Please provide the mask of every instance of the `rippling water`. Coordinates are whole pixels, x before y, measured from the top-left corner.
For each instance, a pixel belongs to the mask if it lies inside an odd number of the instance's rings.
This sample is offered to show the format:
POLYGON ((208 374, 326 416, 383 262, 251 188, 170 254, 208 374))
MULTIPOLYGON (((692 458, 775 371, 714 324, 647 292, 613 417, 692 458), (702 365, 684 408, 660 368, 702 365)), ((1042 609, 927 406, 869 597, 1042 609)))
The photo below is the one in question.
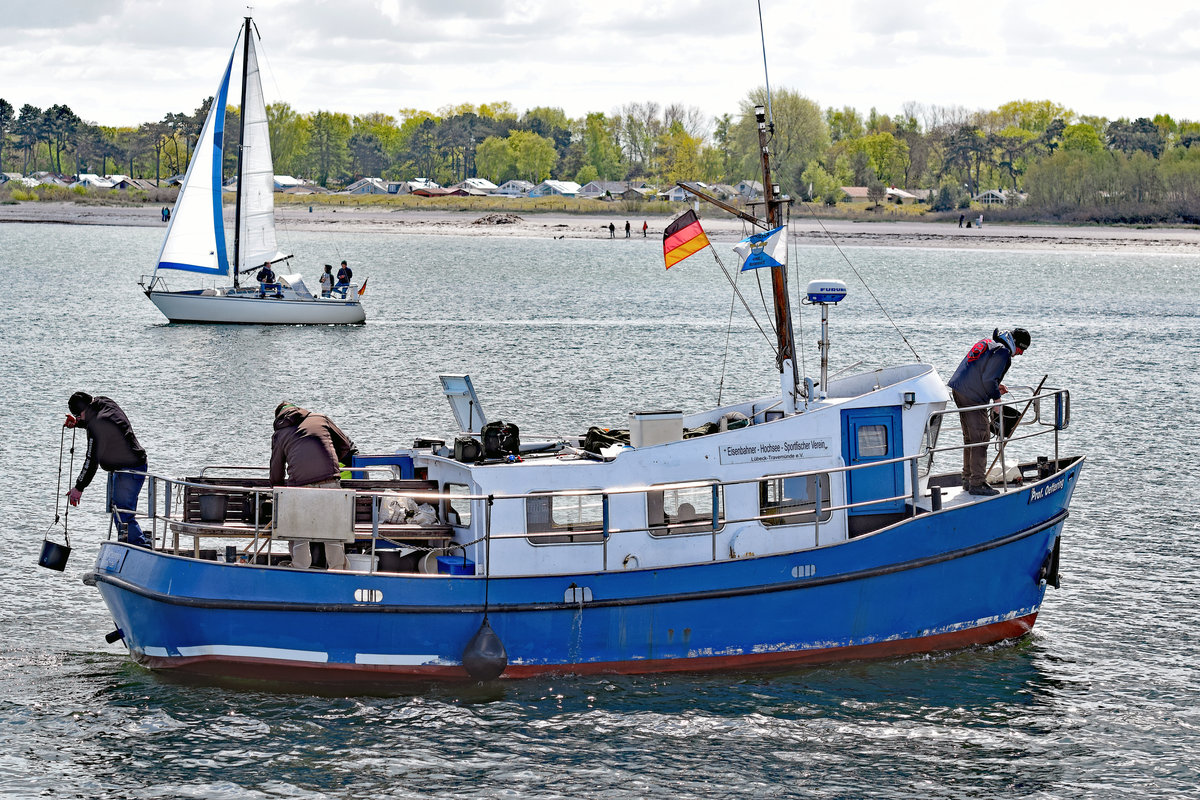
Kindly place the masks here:
MULTIPOLYGON (((9 796, 132 797, 947 797, 1200 797, 1200 685, 1196 632, 1200 627, 1200 558, 1193 472, 1200 455, 1196 373, 1200 360, 1200 255, 1083 252, 1006 252, 865 248, 844 251, 920 356, 948 376, 965 347, 997 325, 1029 327, 1035 340, 1007 382, 1071 387, 1074 419, 1063 449, 1089 456, 1065 532, 1062 590, 1049 593, 1033 636, 1016 644, 924 657, 740 675, 537 679, 477 688, 414 686, 385 697, 322 696, 176 683, 144 671, 102 640, 111 625, 98 594, 79 582, 106 530, 95 486, 70 518, 74 551, 65 575, 35 567, 41 537, 53 519, 64 399, 77 388, 112 396, 128 411, 156 471, 178 475, 203 464, 266 462, 274 404, 286 398, 332 415, 366 452, 389 450, 419 435, 445 434, 454 424, 435 377, 440 372, 471 372, 487 412, 532 432, 576 432, 591 424, 620 424, 630 409, 671 406, 691 410, 772 390, 770 350, 742 310, 730 317, 730 291, 711 258, 702 254, 664 273, 656 240, 539 240, 294 233, 289 244, 314 280, 321 264, 348 258, 358 277, 370 276, 367 327, 343 329, 168 326, 134 285, 156 256, 161 230, 5 224, 0 234, 10 276, 0 321, 3 337, 0 472, 5 476, 0 659, 0 792, 9 796)), ((852 296, 833 313, 834 370, 862 359, 865 368, 911 359, 912 354, 836 250, 818 246, 798 252, 801 278, 844 277, 852 296)), ((815 371, 816 315, 803 308, 798 334, 810 371, 815 371)), ((759 289, 743 276, 741 290, 755 307, 759 289)))

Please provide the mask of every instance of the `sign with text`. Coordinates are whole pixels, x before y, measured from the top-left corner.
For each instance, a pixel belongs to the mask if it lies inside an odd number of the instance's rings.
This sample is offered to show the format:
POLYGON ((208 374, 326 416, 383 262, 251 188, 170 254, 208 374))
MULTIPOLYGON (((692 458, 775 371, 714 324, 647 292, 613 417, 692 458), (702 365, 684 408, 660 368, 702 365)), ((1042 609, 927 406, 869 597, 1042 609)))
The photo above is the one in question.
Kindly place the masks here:
POLYGON ((833 455, 832 437, 806 438, 724 445, 719 448, 719 457, 722 464, 753 463, 791 460, 833 455))

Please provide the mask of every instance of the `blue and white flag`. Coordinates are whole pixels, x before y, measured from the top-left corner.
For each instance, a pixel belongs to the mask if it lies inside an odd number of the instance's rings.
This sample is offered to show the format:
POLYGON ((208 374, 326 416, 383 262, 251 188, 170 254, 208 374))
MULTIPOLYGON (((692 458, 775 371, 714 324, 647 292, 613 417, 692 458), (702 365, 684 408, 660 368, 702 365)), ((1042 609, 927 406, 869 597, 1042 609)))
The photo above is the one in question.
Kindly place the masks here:
POLYGON ((769 267, 778 267, 785 266, 787 261, 787 249, 786 226, 780 226, 770 231, 754 234, 738 243, 733 248, 741 260, 740 271, 769 267))

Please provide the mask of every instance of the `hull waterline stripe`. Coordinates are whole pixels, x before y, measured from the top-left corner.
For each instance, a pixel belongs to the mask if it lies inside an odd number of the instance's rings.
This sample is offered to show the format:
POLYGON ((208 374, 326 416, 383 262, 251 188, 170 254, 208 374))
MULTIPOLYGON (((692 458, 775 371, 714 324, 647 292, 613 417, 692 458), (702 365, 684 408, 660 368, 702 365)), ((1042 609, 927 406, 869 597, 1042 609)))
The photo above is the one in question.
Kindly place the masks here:
MULTIPOLYGON (((1005 546, 1063 523, 1070 513, 1064 508, 1046 521, 1004 537, 964 548, 895 564, 890 564, 856 571, 789 581, 776 584, 676 593, 668 595, 595 600, 585 603, 586 608, 597 608, 646 605, 716 599, 794 590, 860 580, 921 568, 958 559, 1005 546)), ((419 605, 391 606, 351 603, 314 603, 240 600, 173 596, 139 586, 114 575, 95 571, 84 574, 84 583, 104 583, 160 603, 196 608, 259 611, 280 611, 322 613, 337 612, 392 613, 414 614, 419 613, 482 613, 483 605, 437 606, 419 605)), ((487 606, 492 613, 577 609, 579 604, 560 602, 507 604, 492 602, 487 606)))
MULTIPOLYGON (((520 679, 546 675, 646 674, 652 672, 683 672, 694 673, 732 669, 775 668, 876 658, 886 658, 961 648, 1021 638, 1032 630, 1037 616, 1035 612, 1025 616, 978 627, 927 636, 821 649, 682 658, 552 664, 508 664, 502 677, 506 679, 520 679)), ((134 660, 149 668, 227 679, 236 678, 283 683, 369 685, 406 679, 419 681, 429 679, 473 681, 460 664, 449 664, 433 660, 423 663, 399 663, 405 656, 388 656, 396 660, 389 663, 335 663, 315 664, 274 659, 219 658, 211 656, 187 657, 167 657, 157 649, 147 648, 142 654, 133 653, 134 660)), ((421 657, 409 656, 414 662, 421 657)))

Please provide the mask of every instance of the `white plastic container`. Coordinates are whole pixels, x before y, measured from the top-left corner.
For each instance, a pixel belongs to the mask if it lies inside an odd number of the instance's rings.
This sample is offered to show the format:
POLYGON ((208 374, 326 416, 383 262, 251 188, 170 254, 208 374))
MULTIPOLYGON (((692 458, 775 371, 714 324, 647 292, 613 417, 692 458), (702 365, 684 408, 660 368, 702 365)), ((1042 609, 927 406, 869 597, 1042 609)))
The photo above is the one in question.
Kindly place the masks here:
POLYGON ((635 448, 677 441, 683 438, 682 412, 677 410, 666 410, 664 411, 633 412, 629 413, 630 444, 635 448))
POLYGON ((347 566, 350 571, 363 572, 374 572, 376 568, 378 557, 370 554, 346 553, 347 566))

